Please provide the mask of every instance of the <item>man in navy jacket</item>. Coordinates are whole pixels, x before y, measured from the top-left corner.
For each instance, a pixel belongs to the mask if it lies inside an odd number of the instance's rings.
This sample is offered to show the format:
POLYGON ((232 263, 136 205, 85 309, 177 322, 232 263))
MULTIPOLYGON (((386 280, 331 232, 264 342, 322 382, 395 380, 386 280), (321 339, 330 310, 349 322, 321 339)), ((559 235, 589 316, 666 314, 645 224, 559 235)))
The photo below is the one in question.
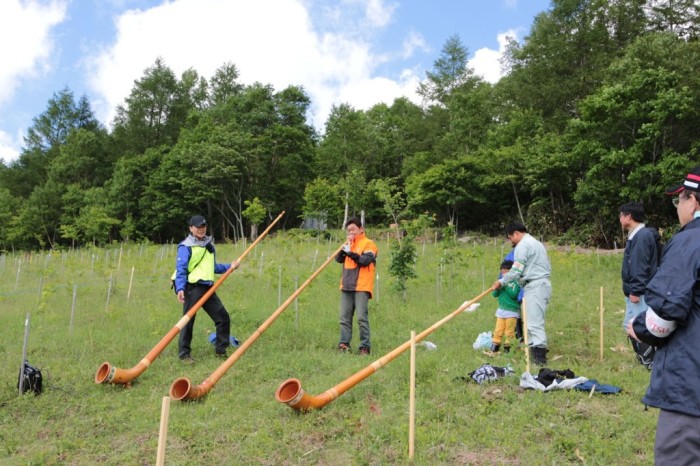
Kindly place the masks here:
POLYGON ((700 165, 687 174, 683 183, 668 189, 667 194, 677 196, 673 199, 681 227, 665 247, 662 260, 657 272, 648 284, 644 294, 648 308, 630 322, 627 329, 629 336, 657 347, 649 386, 643 400, 645 404, 660 409, 656 432, 655 447, 655 463, 665 465, 684 465, 697 464, 700 457, 700 165))
MULTIPOLYGON (((619 220, 622 227, 628 233, 621 270, 623 291, 626 303, 626 310, 623 322, 623 329, 626 329, 627 323, 647 308, 644 295, 646 286, 652 277, 656 273, 658 261, 657 243, 659 239, 658 233, 644 224, 645 211, 642 203, 630 202, 620 206, 619 220)), ((638 360, 650 371, 653 361, 654 347, 630 338, 638 360)))

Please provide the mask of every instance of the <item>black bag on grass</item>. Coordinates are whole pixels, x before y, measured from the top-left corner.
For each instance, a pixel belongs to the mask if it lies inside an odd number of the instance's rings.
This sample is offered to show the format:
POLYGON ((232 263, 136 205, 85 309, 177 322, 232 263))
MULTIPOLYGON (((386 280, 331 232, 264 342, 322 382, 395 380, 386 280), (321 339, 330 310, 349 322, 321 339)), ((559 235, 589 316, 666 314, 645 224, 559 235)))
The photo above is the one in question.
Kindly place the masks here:
POLYGON ((25 359, 22 369, 20 370, 18 382, 18 388, 22 394, 32 390, 36 396, 42 393, 42 375, 40 370, 32 366, 25 359))

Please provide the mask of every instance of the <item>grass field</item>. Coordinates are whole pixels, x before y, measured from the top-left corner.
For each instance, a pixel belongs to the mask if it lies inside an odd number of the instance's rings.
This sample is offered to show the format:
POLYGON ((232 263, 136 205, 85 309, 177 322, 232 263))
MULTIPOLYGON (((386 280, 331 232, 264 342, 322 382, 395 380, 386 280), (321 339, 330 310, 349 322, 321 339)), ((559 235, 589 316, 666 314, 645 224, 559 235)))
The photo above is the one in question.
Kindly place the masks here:
MULTIPOLYGON (((173 341, 130 387, 93 383, 96 370, 105 360, 124 370, 136 365, 181 318, 181 308, 168 283, 174 266, 175 245, 130 245, 109 248, 0 256, 0 329, 0 464, 155 464, 162 402, 175 378, 185 376, 198 385, 221 365, 206 337, 214 325, 203 311, 197 314, 193 352, 198 364, 186 367, 177 358, 177 341, 173 341), (43 371, 45 392, 39 396, 17 394, 26 313, 30 313, 28 361, 43 371)), ((165 456, 167 465, 408 464, 409 358, 408 351, 321 409, 301 414, 276 401, 273 393, 284 380, 295 376, 310 395, 323 393, 410 339, 410 331, 422 332, 491 285, 509 245, 499 240, 418 243, 417 279, 410 281, 406 302, 390 288, 388 240, 379 238, 378 289, 370 307, 372 357, 336 353, 340 265, 332 262, 200 401, 171 402, 165 456)), ((553 296, 547 316, 551 369, 570 369, 580 375, 623 388, 618 396, 569 391, 543 393, 519 388, 519 376, 526 369, 524 351, 491 358, 471 347, 479 332, 492 331, 497 300, 487 295, 477 312, 460 314, 427 337, 438 349, 417 348, 415 464, 598 465, 652 464, 656 410, 646 410, 641 402, 650 374, 635 361, 621 329, 624 305, 619 276, 621 254, 551 247, 553 296), (517 375, 482 386, 460 379, 484 363, 513 366, 517 375), (600 288, 604 290, 604 354, 600 356, 600 288)), ((232 333, 243 343, 340 243, 337 237, 327 241, 284 234, 264 239, 218 290, 232 317, 232 333)), ((229 261, 243 253, 244 244, 217 246, 218 260, 229 261)))

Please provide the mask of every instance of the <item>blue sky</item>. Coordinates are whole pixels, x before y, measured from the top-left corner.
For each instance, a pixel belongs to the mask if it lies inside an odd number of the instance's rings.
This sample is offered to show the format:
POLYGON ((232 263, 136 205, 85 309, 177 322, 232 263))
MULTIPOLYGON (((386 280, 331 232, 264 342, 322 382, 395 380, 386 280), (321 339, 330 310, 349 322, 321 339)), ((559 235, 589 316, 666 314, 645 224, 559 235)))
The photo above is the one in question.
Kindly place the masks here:
POLYGON ((159 56, 178 76, 189 67, 208 79, 227 61, 238 66, 241 83, 262 82, 280 90, 289 85, 302 85, 312 99, 312 123, 321 130, 333 104, 347 103, 364 110, 379 102, 391 103, 396 97, 405 96, 419 104, 415 91, 450 36, 457 34, 469 51, 470 66, 485 79, 494 83, 502 75, 498 60, 508 35, 521 41, 529 33, 534 17, 550 7, 550 0, 129 0, 0 0, 0 138, 0 156, 6 163, 16 159, 23 145, 23 139, 34 118, 44 112, 53 94, 68 86, 77 99, 86 94, 96 115, 109 129, 115 111, 144 72, 159 56))

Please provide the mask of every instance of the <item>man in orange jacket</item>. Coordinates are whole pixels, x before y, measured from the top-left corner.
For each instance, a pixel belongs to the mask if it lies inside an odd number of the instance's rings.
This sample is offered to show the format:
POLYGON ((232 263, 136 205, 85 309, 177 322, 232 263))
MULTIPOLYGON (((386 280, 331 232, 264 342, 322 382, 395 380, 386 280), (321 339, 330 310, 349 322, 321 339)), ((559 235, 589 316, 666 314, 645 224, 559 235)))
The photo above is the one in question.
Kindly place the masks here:
POLYGON ((366 237, 364 227, 359 218, 353 217, 346 222, 347 241, 336 257, 336 261, 343 264, 340 288, 341 292, 340 315, 340 341, 337 349, 342 352, 350 352, 351 346, 353 317, 356 311, 360 337, 359 355, 369 355, 371 346, 368 310, 368 303, 372 296, 375 272, 375 266, 378 250, 374 242, 366 237))

